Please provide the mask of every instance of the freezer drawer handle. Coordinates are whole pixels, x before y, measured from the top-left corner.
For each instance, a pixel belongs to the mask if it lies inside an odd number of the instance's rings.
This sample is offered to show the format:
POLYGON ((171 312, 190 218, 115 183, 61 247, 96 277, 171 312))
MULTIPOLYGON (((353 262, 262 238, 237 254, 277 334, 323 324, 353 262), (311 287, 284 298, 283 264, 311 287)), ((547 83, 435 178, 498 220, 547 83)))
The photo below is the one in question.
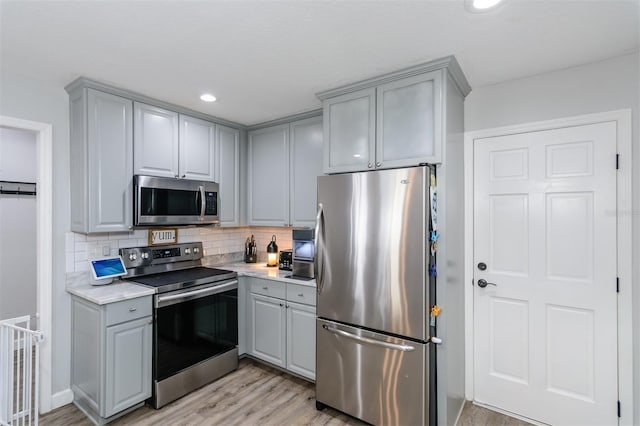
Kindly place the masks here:
POLYGON ((348 338, 361 342, 383 347, 385 348, 407 352, 415 350, 416 349, 412 346, 395 344, 382 341, 360 336, 332 327, 325 325, 321 325, 324 329, 331 332, 342 336, 348 338))

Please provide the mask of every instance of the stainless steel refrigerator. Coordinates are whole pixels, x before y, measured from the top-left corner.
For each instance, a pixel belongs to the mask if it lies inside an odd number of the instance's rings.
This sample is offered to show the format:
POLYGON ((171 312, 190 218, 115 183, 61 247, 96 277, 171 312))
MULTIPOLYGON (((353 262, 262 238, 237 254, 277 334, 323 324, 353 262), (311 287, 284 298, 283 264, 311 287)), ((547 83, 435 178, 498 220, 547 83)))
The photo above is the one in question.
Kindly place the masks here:
POLYGON ((431 165, 408 168, 323 176, 318 178, 318 215, 316 228, 317 310, 316 404, 319 410, 326 405, 373 424, 436 424, 435 397, 435 351, 430 339, 436 329, 430 325, 430 307, 435 301, 435 278, 429 274, 433 261, 430 251, 431 214, 429 188, 434 169, 431 165))

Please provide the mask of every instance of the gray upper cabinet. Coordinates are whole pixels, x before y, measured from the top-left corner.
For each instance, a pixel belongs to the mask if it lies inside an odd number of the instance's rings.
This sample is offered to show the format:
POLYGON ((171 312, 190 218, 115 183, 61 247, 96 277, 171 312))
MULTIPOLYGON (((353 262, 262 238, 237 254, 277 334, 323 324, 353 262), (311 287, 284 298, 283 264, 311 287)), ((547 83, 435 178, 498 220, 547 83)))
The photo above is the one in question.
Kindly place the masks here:
POLYGON ((359 171, 377 168, 392 168, 412 166, 424 163, 438 164, 443 161, 444 143, 446 145, 447 95, 451 90, 465 97, 471 89, 454 57, 451 56, 316 94, 323 102, 325 124, 324 133, 324 157, 323 172, 328 173, 359 171))
POLYGON ((179 138, 179 174, 181 178, 209 181, 215 181, 215 140, 216 132, 214 123, 183 115, 180 115, 179 120, 180 127, 179 138))
POLYGON ((71 189, 71 231, 86 233, 128 231, 132 226, 132 186, 133 154, 132 101, 118 96, 83 87, 75 87, 69 91, 70 97, 70 131, 71 189))
POLYGON ((324 157, 323 172, 328 173, 335 173, 353 171, 361 171, 371 169, 375 162, 375 116, 376 112, 375 99, 375 89, 370 88, 327 99, 323 104, 324 130, 324 157))
POLYGON ((215 181, 216 173, 216 125, 210 122, 146 104, 134 102, 134 121, 134 173, 146 175, 208 181, 215 181))
POLYGON ((179 124, 178 113, 142 103, 134 102, 134 114, 135 118, 134 125, 134 173, 136 174, 166 177, 179 177, 179 124))
POLYGON ((322 175, 322 164, 323 122, 322 117, 315 117, 297 121, 290 123, 290 223, 294 226, 301 226, 311 227, 315 226, 317 198, 317 177, 322 175))
POLYGON ((267 226, 287 226, 289 222, 289 135, 289 124, 285 124, 256 130, 249 132, 248 149, 248 221, 250 225, 267 226))
POLYGON ((315 226, 317 177, 322 174, 322 152, 323 130, 322 117, 316 116, 309 118, 251 131, 249 132, 248 191, 248 221, 249 225, 266 226, 315 226))
POLYGON ((240 134, 239 130, 217 124, 216 129, 216 159, 215 176, 214 180, 219 183, 219 202, 220 206, 219 217, 221 226, 240 226, 240 134))
POLYGON ((441 113, 442 109, 441 94, 441 72, 431 72, 381 85, 377 87, 376 92, 377 103, 376 162, 376 168, 389 168, 409 166, 424 163, 436 163, 440 161, 441 155, 441 144, 436 142, 441 140, 441 113))

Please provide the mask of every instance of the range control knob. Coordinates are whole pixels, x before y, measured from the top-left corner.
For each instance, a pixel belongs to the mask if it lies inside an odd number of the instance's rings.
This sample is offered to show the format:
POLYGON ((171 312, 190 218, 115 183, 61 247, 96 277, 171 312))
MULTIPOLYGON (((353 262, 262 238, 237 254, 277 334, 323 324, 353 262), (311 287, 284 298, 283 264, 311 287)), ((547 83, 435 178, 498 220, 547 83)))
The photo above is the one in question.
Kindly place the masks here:
POLYGON ((149 253, 147 252, 143 252, 141 255, 142 258, 144 259, 148 259, 149 257, 149 253))
POLYGON ((185 248, 184 252, 187 256, 188 255, 191 253, 191 249, 189 248, 185 248))
POLYGON ((193 250, 194 253, 198 253, 199 252, 199 248, 198 247, 194 247, 193 250))
POLYGON ((137 259, 137 255, 135 253, 131 253, 130 255, 129 253, 129 260, 133 261, 137 259))

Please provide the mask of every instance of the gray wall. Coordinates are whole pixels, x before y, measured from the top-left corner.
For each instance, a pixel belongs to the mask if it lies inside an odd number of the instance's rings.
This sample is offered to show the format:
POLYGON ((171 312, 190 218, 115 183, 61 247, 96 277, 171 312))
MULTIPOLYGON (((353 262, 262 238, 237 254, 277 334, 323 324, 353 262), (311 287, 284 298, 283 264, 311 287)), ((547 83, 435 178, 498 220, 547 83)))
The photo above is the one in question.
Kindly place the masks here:
POLYGON ((52 216, 53 224, 53 271, 52 294, 53 301, 52 348, 52 390, 54 394, 69 388, 70 366, 70 319, 69 298, 65 291, 65 231, 69 229, 69 134, 68 97, 61 84, 58 86, 25 78, 3 71, 0 75, 0 115, 51 124, 53 128, 53 208, 52 216))
POLYGON ((557 118, 622 109, 632 109, 633 147, 633 259, 635 259, 633 272, 634 350, 634 405, 636 409, 634 423, 640 425, 640 260, 640 177, 640 147, 639 132, 640 94, 640 59, 637 53, 581 66, 474 89, 465 101, 465 130, 469 131, 557 118))
MULTIPOLYGON (((37 252, 36 241, 36 197, 28 195, 5 195, 0 195, 0 296, 0 320, 26 315, 36 315, 36 305, 37 269, 33 268, 37 252)), ((24 182, 36 182, 37 173, 36 132, 0 127, 0 180, 24 182)))

